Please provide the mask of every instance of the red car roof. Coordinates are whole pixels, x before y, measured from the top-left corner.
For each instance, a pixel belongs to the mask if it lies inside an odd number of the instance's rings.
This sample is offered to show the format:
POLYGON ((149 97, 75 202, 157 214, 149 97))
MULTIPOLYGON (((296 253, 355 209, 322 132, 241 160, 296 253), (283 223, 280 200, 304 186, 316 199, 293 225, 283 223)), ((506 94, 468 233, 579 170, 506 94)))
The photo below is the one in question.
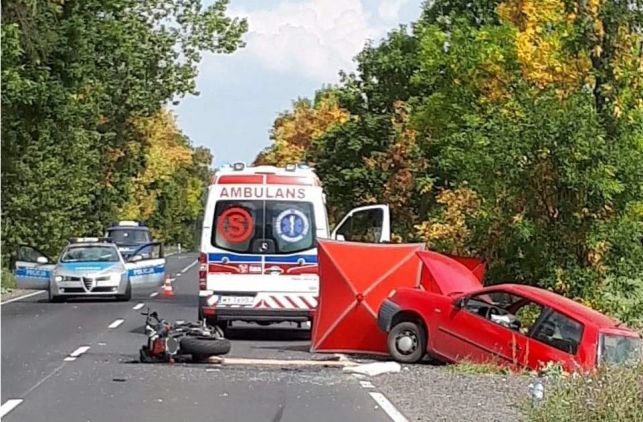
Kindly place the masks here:
POLYGON ((607 316, 580 303, 545 289, 527 285, 513 284, 498 284, 500 285, 489 286, 485 289, 500 288, 505 290, 545 304, 553 309, 564 313, 575 319, 585 323, 590 322, 600 328, 614 327, 620 322, 607 316))

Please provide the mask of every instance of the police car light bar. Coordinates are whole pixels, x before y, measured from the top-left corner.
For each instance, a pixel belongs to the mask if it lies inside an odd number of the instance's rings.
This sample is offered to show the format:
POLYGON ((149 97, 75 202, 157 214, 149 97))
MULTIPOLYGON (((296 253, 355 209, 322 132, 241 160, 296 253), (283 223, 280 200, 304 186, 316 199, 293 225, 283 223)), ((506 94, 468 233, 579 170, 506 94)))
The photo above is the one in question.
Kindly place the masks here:
POLYGON ((285 167, 286 171, 295 171, 297 168, 296 164, 287 164, 285 167))
POLYGON ((234 162, 233 169, 236 171, 240 171, 244 169, 245 168, 245 164, 242 162, 236 162, 235 164, 234 162))
POLYGON ((69 243, 111 243, 112 239, 111 238, 103 237, 74 237, 70 238, 69 243))
POLYGON ((136 221, 132 221, 126 220, 128 221, 120 221, 118 224, 118 226, 139 226, 140 224, 140 223, 136 221))

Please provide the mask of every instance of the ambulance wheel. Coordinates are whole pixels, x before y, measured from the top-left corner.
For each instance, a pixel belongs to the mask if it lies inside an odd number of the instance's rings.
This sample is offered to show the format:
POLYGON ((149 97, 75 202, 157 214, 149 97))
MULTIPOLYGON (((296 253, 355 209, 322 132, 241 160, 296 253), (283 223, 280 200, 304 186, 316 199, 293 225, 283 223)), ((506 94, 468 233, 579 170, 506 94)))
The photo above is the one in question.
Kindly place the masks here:
POLYGON ((216 317, 212 318, 212 317, 206 319, 207 325, 214 326, 212 327, 217 327, 222 331, 224 335, 226 334, 230 324, 229 321, 223 320, 224 321, 219 321, 216 317))
POLYGON ((421 360, 424 356, 426 352, 427 337, 423 326, 418 323, 409 321, 404 321, 395 325, 390 331, 388 335, 387 344, 389 352, 396 361, 404 363, 415 363, 421 360))
POLYGON ((121 301, 126 302, 131 300, 132 292, 131 284, 129 281, 126 290, 126 292, 122 295, 117 295, 116 298, 117 301, 121 301))

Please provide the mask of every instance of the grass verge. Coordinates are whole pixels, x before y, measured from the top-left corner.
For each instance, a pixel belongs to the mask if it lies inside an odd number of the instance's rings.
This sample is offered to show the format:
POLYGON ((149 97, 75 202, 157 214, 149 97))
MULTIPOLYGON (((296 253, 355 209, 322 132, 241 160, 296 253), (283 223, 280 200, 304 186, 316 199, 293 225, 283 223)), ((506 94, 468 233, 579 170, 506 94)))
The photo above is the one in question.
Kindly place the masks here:
POLYGON ((602 367, 593 373, 585 374, 574 374, 566 376, 550 377, 546 381, 543 401, 539 405, 535 405, 530 401, 522 404, 521 409, 525 420, 532 422, 544 422, 549 421, 570 422, 575 421, 592 422, 643 421, 643 362, 633 366, 611 367, 602 367))

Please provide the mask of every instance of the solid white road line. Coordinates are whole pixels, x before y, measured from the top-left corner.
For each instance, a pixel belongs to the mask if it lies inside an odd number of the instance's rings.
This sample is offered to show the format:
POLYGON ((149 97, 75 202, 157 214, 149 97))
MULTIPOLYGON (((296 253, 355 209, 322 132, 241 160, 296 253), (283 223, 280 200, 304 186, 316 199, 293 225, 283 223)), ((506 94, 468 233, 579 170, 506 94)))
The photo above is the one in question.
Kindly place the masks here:
POLYGON ((45 291, 43 290, 39 290, 41 291, 38 291, 30 293, 11 299, 0 303, 0 305, 2 305, 17 301, 33 296, 43 293, 45 293, 45 291))
POLYGON ((409 422, 393 405, 382 393, 376 392, 371 392, 369 394, 394 422, 409 422))
POLYGON ((141 309, 144 305, 144 303, 139 303, 132 308, 132 309, 137 310, 141 309))
POLYGON ((108 328, 114 329, 121 325, 124 321, 124 319, 117 319, 108 326, 108 328))
POLYGON ((184 273, 188 271, 191 268, 198 263, 198 260, 196 260, 194 261, 182 270, 181 269, 180 273, 184 273))
POLYGON ((21 399, 10 399, 0 406, 0 418, 4 417, 7 414, 11 411, 21 403, 24 401, 21 399))
POLYGON ((160 293, 158 292, 154 292, 150 294, 150 297, 154 297, 158 295, 160 293))
POLYGON ((86 352, 90 349, 90 346, 82 346, 78 348, 68 356, 72 357, 77 357, 86 352))

